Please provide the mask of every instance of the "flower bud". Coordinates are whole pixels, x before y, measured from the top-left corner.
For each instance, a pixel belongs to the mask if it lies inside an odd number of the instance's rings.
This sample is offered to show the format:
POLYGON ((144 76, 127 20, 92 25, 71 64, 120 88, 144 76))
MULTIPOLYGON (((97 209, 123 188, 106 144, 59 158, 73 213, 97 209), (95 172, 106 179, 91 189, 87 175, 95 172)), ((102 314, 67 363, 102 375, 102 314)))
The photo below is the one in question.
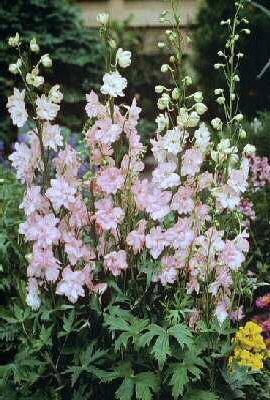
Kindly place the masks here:
POLYGON ((33 38, 30 42, 30 49, 31 51, 36 53, 39 52, 39 45, 37 43, 36 38, 33 38))
POLYGON ((161 97, 158 101, 158 107, 160 110, 164 110, 169 108, 170 101, 170 97, 169 94, 165 93, 163 93, 161 97))
POLYGON ((158 125, 157 132, 161 132, 166 128, 169 126, 169 120, 168 116, 163 114, 159 114, 156 119, 155 121, 157 124, 158 125))
POLYGON ((115 49, 116 47, 116 43, 114 39, 110 39, 112 40, 109 40, 109 44, 112 49, 115 49))
POLYGON ((170 68, 168 64, 163 64, 161 67, 161 72, 163 73, 167 73, 168 72, 170 68))
POLYGON ((56 84, 58 85, 54 85, 50 90, 49 95, 49 99, 54 103, 58 104, 62 101, 63 97, 63 95, 60 90, 60 85, 56 84))
POLYGON ((10 37, 8 40, 8 42, 9 46, 13 47, 17 47, 20 43, 20 40, 19 33, 17 32, 14 37, 10 37))
POLYGON ((223 93, 223 89, 217 88, 219 89, 215 89, 214 91, 215 95, 219 95, 223 93))
POLYGON ((208 109, 206 105, 200 102, 201 103, 196 103, 195 106, 196 111, 198 114, 199 115, 203 115, 208 109))
POLYGON ((193 97, 196 103, 201 103, 203 100, 203 95, 201 91, 197 91, 199 92, 195 92, 193 95, 193 97))
POLYGON ((156 86, 155 87, 155 93, 159 93, 158 94, 164 93, 163 92, 165 88, 164 86, 160 85, 156 86))
POLYGON ((233 119, 239 122, 243 120, 244 117, 243 114, 240 113, 236 115, 233 119))
POLYGON ((98 17, 96 18, 98 23, 102 25, 107 25, 109 21, 109 14, 107 13, 100 13, 96 16, 98 17))
POLYGON ((49 55, 50 54, 46 54, 42 56, 41 57, 40 61, 43 66, 49 68, 52 66, 52 61, 49 55))
POLYGON ((239 136, 241 139, 245 139, 247 135, 247 134, 245 130, 241 128, 239 132, 239 136))
POLYGON ((225 97, 223 96, 221 96, 216 99, 218 100, 216 100, 219 105, 221 105, 225 104, 225 97))
POLYGON ((184 85, 185 84, 187 86, 193 85, 192 84, 192 78, 189 76, 185 76, 187 77, 184 77, 182 81, 184 85))
POLYGON ((125 51, 121 48, 120 47, 117 51, 116 55, 116 59, 118 64, 121 68, 126 68, 131 65, 131 52, 129 51, 125 51))
POLYGON ((171 55, 169 59, 170 63, 174 63, 175 61, 175 56, 172 55, 172 57, 171 55))
POLYGON ((256 151, 256 147, 254 145, 248 144, 244 147, 243 152, 244 154, 248 156, 254 155, 256 151))
POLYGON ((178 88, 174 88, 172 92, 172 97, 174 100, 178 100, 180 96, 180 92, 178 88))
POLYGON ((165 43, 163 42, 158 42, 158 48, 163 49, 165 47, 165 43))
POLYGON ((214 118, 216 119, 212 119, 211 124, 213 127, 215 129, 219 131, 223 130, 222 129, 222 126, 223 124, 220 118, 214 118))

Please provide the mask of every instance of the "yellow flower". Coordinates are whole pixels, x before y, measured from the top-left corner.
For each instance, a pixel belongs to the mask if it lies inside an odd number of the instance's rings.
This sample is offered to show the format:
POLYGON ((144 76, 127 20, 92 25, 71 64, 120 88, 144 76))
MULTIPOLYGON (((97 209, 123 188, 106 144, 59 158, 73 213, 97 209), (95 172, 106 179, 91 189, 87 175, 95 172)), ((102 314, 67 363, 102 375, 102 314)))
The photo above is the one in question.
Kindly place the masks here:
POLYGON ((233 355, 229 359, 229 365, 236 363, 242 366, 250 367, 250 368, 259 370, 263 369, 264 365, 263 361, 267 358, 266 344, 262 335, 263 330, 259 325, 251 321, 246 323, 244 327, 240 328, 235 337, 234 341, 236 344, 233 355))

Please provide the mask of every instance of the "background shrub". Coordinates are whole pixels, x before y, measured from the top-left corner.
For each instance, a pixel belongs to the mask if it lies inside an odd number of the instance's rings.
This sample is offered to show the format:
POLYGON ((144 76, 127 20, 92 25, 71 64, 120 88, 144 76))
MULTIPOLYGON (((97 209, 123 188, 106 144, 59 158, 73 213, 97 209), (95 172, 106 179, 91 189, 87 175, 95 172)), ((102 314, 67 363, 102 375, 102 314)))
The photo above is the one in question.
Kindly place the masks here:
POLYGON ((10 93, 14 84, 18 85, 15 76, 10 74, 8 70, 9 63, 14 62, 14 57, 8 48, 7 43, 7 38, 19 31, 25 41, 29 41, 32 37, 36 37, 42 50, 42 54, 49 53, 53 56, 53 68, 47 80, 51 83, 60 83, 65 96, 62 111, 59 117, 59 123, 76 131, 81 129, 84 118, 84 108, 82 104, 85 100, 85 93, 98 84, 101 78, 101 70, 100 66, 102 62, 101 49, 97 32, 84 27, 79 10, 67 0, 18 0, 14 1, 2 0, 0 4, 0 23, 1 27, 0 36, 0 68, 1 72, 0 85, 1 98, 0 103, 0 113, 2 117, 0 123, 0 137, 9 144, 15 139, 17 132, 11 124, 5 106, 7 97, 10 93))
MULTIPOLYGON (((268 15, 260 9, 249 3, 245 8, 244 14, 250 22, 249 26, 251 33, 241 43, 240 47, 245 56, 240 68, 241 81, 239 86, 241 103, 240 108, 245 114, 252 115, 257 111, 262 111, 269 110, 270 98, 269 92, 270 82, 270 69, 259 79, 257 77, 269 59, 270 53, 270 41, 268 40, 270 33, 270 20, 268 15)), ((194 35, 194 46, 195 50, 194 59, 194 67, 197 72, 199 84, 208 96, 208 101, 213 94, 213 90, 223 85, 221 74, 215 74, 213 66, 218 60, 217 52, 223 49, 226 35, 226 29, 220 25, 220 20, 226 20, 232 17, 234 8, 234 0, 204 0, 200 9, 198 16, 198 27, 194 35)), ((263 6, 269 8, 269 0, 259 0, 258 3, 263 6)), ((215 111, 214 102, 211 108, 215 111)))

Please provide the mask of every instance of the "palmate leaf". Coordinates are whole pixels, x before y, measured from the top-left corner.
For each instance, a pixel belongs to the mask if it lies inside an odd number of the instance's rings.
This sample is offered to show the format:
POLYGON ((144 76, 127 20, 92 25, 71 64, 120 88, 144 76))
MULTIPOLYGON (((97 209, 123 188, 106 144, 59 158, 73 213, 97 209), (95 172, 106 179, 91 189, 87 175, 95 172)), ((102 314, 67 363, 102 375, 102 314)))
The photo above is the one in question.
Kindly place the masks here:
POLYGON ((176 399, 181 395, 183 395, 184 391, 186 385, 189 381, 187 368, 182 364, 179 363, 174 365, 172 377, 170 383, 172 387, 172 394, 174 398, 175 399, 176 399))
POLYGON ((173 336, 178 342, 182 348, 186 345, 190 349, 193 344, 192 335, 190 331, 186 325, 182 324, 179 324, 175 325, 168 330, 169 335, 173 336))
POLYGON ((162 367, 167 359, 167 357, 171 355, 170 342, 170 337, 174 337, 183 349, 186 345, 189 349, 193 344, 192 336, 189 330, 186 326, 182 324, 178 324, 168 329, 163 328, 155 324, 148 325, 148 331, 141 336, 139 340, 139 345, 142 347, 151 345, 152 340, 156 339, 155 340, 152 350, 152 353, 159 364, 162 367))
POLYGON ((159 376, 152 372, 143 372, 133 376, 124 379, 122 383, 118 389, 116 393, 116 399, 121 400, 132 400, 135 391, 135 396, 137 400, 152 400, 154 395, 159 392, 160 386, 160 380, 159 376))

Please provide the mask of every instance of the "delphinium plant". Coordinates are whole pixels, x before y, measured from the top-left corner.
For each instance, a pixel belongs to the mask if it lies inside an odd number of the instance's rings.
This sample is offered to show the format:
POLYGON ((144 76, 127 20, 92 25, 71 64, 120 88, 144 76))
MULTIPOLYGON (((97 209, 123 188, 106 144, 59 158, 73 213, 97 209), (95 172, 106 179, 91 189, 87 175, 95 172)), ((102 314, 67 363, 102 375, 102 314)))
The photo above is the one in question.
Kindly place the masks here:
POLYGON ((25 84, 23 92, 15 89, 7 104, 14 124, 23 126, 30 114, 34 125, 29 135, 31 144, 17 144, 10 158, 19 178, 27 189, 21 207, 25 210, 26 220, 19 228, 29 247, 27 272, 28 284, 26 299, 29 308, 16 309, 16 317, 5 321, 20 324, 23 328, 15 360, 3 368, 3 382, 14 381, 10 390, 41 394, 46 398, 95 398, 102 396, 124 400, 135 398, 139 400, 181 398, 188 400, 228 398, 224 389, 228 383, 221 371, 226 370, 226 358, 232 353, 231 340, 235 325, 244 317, 243 300, 252 294, 256 282, 245 273, 245 262, 249 248, 249 235, 240 201, 248 187, 250 157, 255 150, 249 145, 243 146, 242 115, 237 108, 237 64, 240 57, 236 50, 238 35, 247 33, 242 24, 247 22, 240 16, 242 2, 236 3, 235 20, 222 23, 230 29, 223 62, 215 67, 225 70, 229 90, 217 89, 218 101, 224 107, 225 119, 214 118, 212 122, 213 133, 202 120, 207 111, 202 92, 190 91, 191 77, 182 75, 182 44, 184 40, 176 2, 172 1, 172 13, 164 13, 161 18, 170 22, 173 29, 166 31, 168 42, 158 45, 169 49, 169 62, 161 67, 162 73, 170 75, 174 87, 160 84, 155 87, 159 94, 156 138, 151 142, 156 165, 151 177, 142 179, 144 149, 136 128, 141 110, 135 100, 128 106, 121 102, 128 82, 120 73, 131 64, 131 53, 116 46, 111 34, 109 14, 98 15, 105 60, 105 73, 100 96, 93 91, 86 95, 86 112, 88 119, 84 128, 84 152, 89 154, 90 172, 80 177, 81 153, 65 143, 59 126, 54 122, 63 97, 59 86, 48 87, 44 82, 44 69, 51 66, 51 57, 45 54, 33 65, 22 50, 19 36, 11 37, 8 43, 20 53, 15 65, 25 84))

